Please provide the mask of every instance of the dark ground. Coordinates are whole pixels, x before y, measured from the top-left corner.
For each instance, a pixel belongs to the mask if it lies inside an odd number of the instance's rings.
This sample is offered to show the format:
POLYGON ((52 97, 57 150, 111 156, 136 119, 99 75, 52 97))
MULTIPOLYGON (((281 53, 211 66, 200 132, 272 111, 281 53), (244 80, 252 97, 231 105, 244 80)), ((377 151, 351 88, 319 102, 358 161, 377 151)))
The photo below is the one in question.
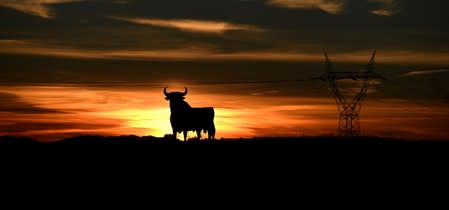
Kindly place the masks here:
POLYGON ((235 156, 252 156, 258 157, 277 156, 289 156, 294 157, 309 156, 325 156, 334 155, 338 157, 343 157, 356 155, 360 157, 376 157, 380 158, 385 155, 405 155, 418 157, 423 154, 429 152, 431 156, 441 155, 449 157, 449 141, 415 140, 393 139, 370 137, 355 137, 351 138, 339 137, 302 137, 280 138, 271 137, 244 139, 194 140, 184 142, 168 138, 128 136, 105 137, 99 136, 80 136, 49 143, 42 143, 37 140, 23 137, 4 136, 0 138, 0 152, 4 154, 12 153, 17 154, 58 154, 63 156, 94 155, 119 155, 140 156, 163 156, 167 158, 172 158, 176 156, 195 157, 201 158, 208 157, 231 159, 235 156))
MULTIPOLYGON (((52 143, 41 143, 32 139, 7 136, 0 138, 0 170, 3 175, 9 174, 16 179, 30 180, 44 184, 41 180, 59 178, 76 185, 77 180, 105 183, 114 189, 114 184, 119 180, 122 184, 140 186, 143 180, 149 183, 147 191, 154 185, 188 185, 190 189, 194 189, 199 181, 210 188, 216 189, 240 187, 250 183, 251 186, 264 189, 268 179, 271 186, 290 186, 296 182, 295 191, 305 185, 309 186, 335 184, 339 185, 336 191, 346 189, 347 182, 357 186, 361 183, 373 186, 385 186, 385 183, 400 184, 414 189, 417 182, 428 183, 435 182, 439 184, 449 176, 447 165, 449 158, 449 141, 417 141, 368 137, 350 138, 324 137, 231 139, 224 140, 183 142, 162 138, 129 136, 111 137, 89 136, 71 138, 52 143)), ((172 194, 171 188, 163 187, 172 194)), ((321 188, 315 188, 321 194, 321 188)), ((384 192, 387 188, 380 187, 384 192)))
POLYGON ((190 139, 186 142, 173 139, 169 137, 164 138, 149 136, 142 137, 131 135, 129 136, 79 136, 51 142, 44 142, 34 139, 25 137, 5 136, 0 136, 0 145, 7 146, 24 146, 22 147, 34 146, 38 148, 56 148, 58 147, 63 148, 67 146, 76 147, 82 146, 86 149, 90 147, 126 147, 145 148, 167 146, 199 147, 204 146, 282 146, 355 146, 359 147, 370 146, 403 146, 407 147, 412 146, 449 146, 449 141, 439 140, 413 140, 375 137, 337 137, 329 136, 307 137, 261 137, 247 138, 227 139, 205 140, 190 139))

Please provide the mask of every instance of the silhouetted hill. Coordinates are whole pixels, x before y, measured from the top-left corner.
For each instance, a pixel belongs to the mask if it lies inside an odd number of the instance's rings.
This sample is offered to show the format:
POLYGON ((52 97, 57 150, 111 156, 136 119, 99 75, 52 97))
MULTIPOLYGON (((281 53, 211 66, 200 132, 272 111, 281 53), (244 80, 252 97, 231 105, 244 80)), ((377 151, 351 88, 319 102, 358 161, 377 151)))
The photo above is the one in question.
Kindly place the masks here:
POLYGON ((37 140, 29 138, 23 137, 6 136, 2 136, 1 138, 0 136, 0 145, 36 145, 41 143, 37 140))
POLYGON ((436 166, 437 171, 444 169, 445 161, 449 159, 449 141, 417 141, 369 137, 349 138, 325 137, 260 138, 242 139, 227 139, 211 141, 206 140, 183 142, 177 140, 153 137, 123 136, 110 137, 96 136, 79 136, 51 143, 41 143, 32 139, 7 136, 0 138, 0 160, 9 162, 14 166, 38 167, 44 165, 51 165, 52 169, 64 167, 70 170, 95 171, 105 167, 113 171, 120 167, 120 173, 126 173, 129 168, 152 171, 157 174, 163 171, 175 171, 170 175, 175 177, 198 169, 206 172, 204 176, 214 177, 214 173, 225 174, 232 176, 240 176, 242 171, 250 171, 255 168, 263 174, 266 169, 272 172, 281 171, 285 173, 296 173, 297 170, 305 172, 316 170, 331 173, 342 170, 357 171, 361 168, 376 173, 380 170, 397 171, 403 168, 414 169, 420 167, 424 171, 429 171, 430 166, 436 166))
POLYGON ((58 144, 63 145, 61 144, 74 145, 91 145, 98 144, 96 145, 105 144, 126 144, 130 145, 135 144, 155 144, 162 141, 164 139, 150 136, 140 137, 131 135, 129 136, 112 136, 108 137, 100 136, 79 136, 70 138, 55 142, 52 144, 58 144))
POLYGON ((133 135, 127 136, 79 136, 65 139, 48 143, 42 143, 40 140, 24 137, 4 136, 0 138, 0 144, 35 145, 68 145, 79 146, 83 145, 87 146, 98 145, 127 145, 144 146, 159 145, 231 145, 235 146, 242 145, 252 145, 256 146, 271 145, 273 146, 278 145, 299 145, 336 146, 338 145, 347 146, 374 146, 378 145, 380 146, 399 145, 397 146, 416 145, 422 146, 429 145, 449 145, 449 141, 429 140, 412 140, 374 137, 266 137, 244 138, 228 139, 206 140, 190 140, 186 142, 169 138, 164 138, 149 136, 145 136, 141 137, 133 135))
POLYGON ((25 148, 39 150, 41 149, 52 152, 89 151, 93 152, 98 151, 116 151, 132 153, 136 152, 141 153, 150 152, 157 153, 164 150, 170 152, 177 151, 188 153, 188 151, 198 150, 203 153, 206 152, 232 149, 233 151, 270 152, 288 151, 293 153, 297 152, 308 153, 314 150, 320 152, 326 151, 331 152, 335 152, 344 151, 352 153, 362 153, 366 151, 375 152, 379 151, 386 152, 409 152, 419 149, 432 148, 439 149, 449 147, 449 141, 421 140, 410 140, 369 137, 346 138, 342 137, 300 137, 280 138, 272 137, 240 139, 198 140, 192 140, 185 142, 168 138, 161 138, 149 136, 140 137, 136 136, 112 136, 108 137, 100 136, 80 136, 49 143, 42 143, 37 140, 21 137, 5 136, 0 138, 0 149, 8 152, 8 148, 17 149, 25 148))

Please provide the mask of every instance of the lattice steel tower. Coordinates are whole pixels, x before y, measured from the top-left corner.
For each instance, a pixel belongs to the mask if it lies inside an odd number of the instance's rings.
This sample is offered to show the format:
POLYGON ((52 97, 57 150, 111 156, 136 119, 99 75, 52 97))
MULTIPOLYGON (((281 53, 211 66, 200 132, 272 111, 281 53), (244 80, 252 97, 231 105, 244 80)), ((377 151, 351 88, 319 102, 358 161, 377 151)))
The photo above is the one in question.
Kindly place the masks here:
POLYGON ((365 71, 361 72, 343 72, 333 71, 333 68, 329 58, 326 52, 324 52, 326 67, 326 72, 321 76, 315 79, 327 81, 330 89, 335 97, 339 113, 339 123, 337 133, 338 136, 360 136, 360 124, 359 120, 362 103, 367 93, 367 91, 370 85, 370 80, 377 79, 385 80, 386 78, 374 72, 376 50, 374 51, 365 71), (337 81, 345 79, 350 79, 360 81, 361 88, 356 95, 348 100, 342 93, 337 81))

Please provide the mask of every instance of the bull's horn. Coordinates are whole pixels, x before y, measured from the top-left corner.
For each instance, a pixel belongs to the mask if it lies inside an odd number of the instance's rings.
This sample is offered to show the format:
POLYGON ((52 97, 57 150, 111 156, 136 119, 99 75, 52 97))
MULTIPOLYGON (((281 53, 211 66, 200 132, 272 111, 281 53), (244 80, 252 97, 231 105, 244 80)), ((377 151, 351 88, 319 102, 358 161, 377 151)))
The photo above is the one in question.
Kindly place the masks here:
POLYGON ((164 90, 164 95, 167 96, 168 96, 167 89, 166 91, 167 87, 165 87, 164 90))
POLYGON ((183 92, 182 95, 183 96, 187 95, 188 91, 186 87, 185 88, 184 94, 183 92))

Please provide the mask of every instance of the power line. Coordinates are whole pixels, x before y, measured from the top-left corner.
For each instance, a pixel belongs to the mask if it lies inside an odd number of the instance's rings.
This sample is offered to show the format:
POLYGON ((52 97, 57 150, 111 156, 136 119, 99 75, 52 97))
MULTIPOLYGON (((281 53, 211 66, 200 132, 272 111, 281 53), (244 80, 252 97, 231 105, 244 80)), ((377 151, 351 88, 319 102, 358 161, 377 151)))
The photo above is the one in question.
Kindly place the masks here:
MULTIPOLYGON (((16 85, 29 86, 33 86, 56 85, 69 85, 104 86, 145 86, 164 87, 173 82, 129 82, 116 81, 112 82, 61 82, 63 83, 55 82, 32 82, 20 83, 22 82, 17 83, 9 82, 0 82, 0 86, 12 86, 16 85)), ((251 80, 243 81, 221 81, 199 82, 177 82, 177 83, 185 85, 197 86, 204 85, 227 85, 250 84, 266 84, 285 83, 302 82, 311 81, 311 79, 290 79, 288 80, 269 80, 249 81, 251 80)))

